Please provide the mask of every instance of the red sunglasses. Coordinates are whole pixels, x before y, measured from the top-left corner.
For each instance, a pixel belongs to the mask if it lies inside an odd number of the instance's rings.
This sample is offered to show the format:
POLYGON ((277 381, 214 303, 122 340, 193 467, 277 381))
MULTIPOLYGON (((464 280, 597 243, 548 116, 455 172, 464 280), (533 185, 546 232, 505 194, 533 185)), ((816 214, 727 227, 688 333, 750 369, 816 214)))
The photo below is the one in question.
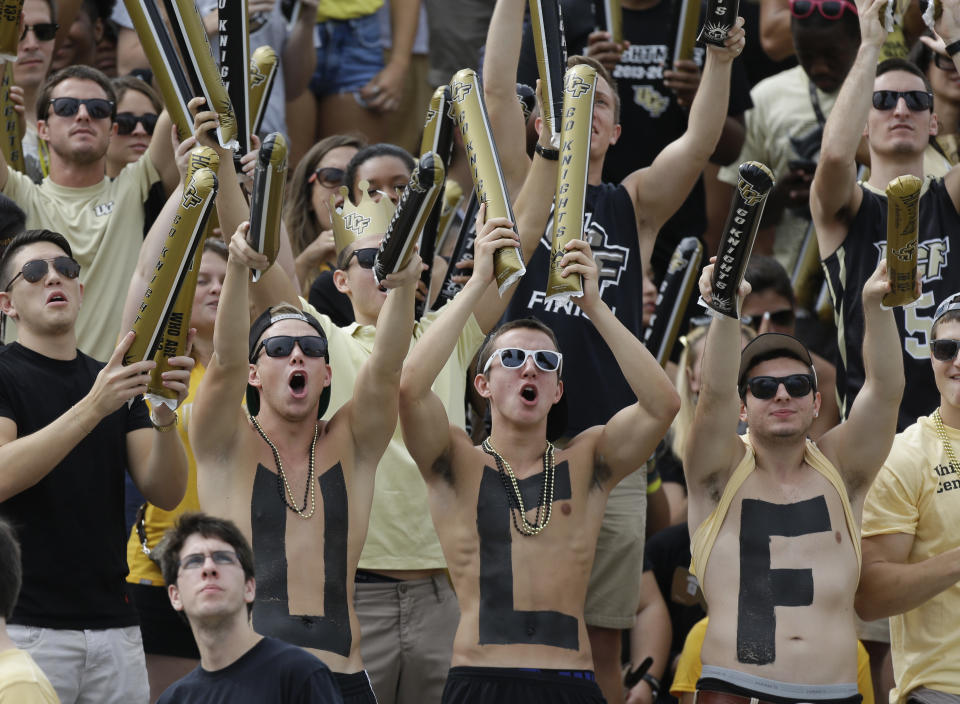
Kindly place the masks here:
POLYGON ((803 19, 810 17, 816 9, 823 18, 830 20, 837 20, 841 18, 844 12, 848 10, 858 16, 857 6, 849 0, 790 0, 790 10, 793 17, 803 19))

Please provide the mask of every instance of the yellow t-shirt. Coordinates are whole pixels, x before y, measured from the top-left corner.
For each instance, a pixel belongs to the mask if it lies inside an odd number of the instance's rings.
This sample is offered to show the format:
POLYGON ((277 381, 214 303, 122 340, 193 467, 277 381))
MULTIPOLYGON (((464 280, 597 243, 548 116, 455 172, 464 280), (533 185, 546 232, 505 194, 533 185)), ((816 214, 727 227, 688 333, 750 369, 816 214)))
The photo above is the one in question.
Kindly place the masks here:
MULTIPOLYGON (((915 536, 907 563, 920 562, 960 545, 960 477, 951 472, 947 455, 930 416, 924 416, 896 437, 890 453, 867 496, 863 514, 863 536, 899 533, 915 536)), ((904 702, 912 689, 923 686, 949 693, 960 694, 960 671, 955 660, 960 647, 960 585, 955 584, 915 609, 890 617, 891 650, 896 686, 890 693, 890 703, 904 702)), ((947 427, 947 436, 954 448, 960 448, 960 431, 947 427)))
MULTIPOLYGON (((443 569, 446 565, 428 508, 426 485, 413 459, 403 444, 399 422, 378 468, 368 532, 359 563, 360 569, 401 570, 443 569)), ((355 324, 340 328, 301 298, 304 310, 318 318, 328 338, 331 365, 333 372, 330 404, 324 418, 328 419, 345 403, 351 399, 357 373, 372 352, 375 334, 375 327, 355 324)), ((451 424, 463 427, 465 422, 466 371, 485 336, 472 315, 460 336, 455 350, 431 387, 442 401, 451 424)), ((426 314, 415 324, 411 344, 422 336, 440 311, 426 314)))
POLYGON ((384 0, 320 0, 317 9, 317 23, 329 20, 346 20, 364 17, 372 14, 381 8, 384 0))
MULTIPOLYGON (((173 511, 167 511, 148 503, 144 516, 144 527, 148 548, 155 548, 166 531, 173 526, 179 516, 187 512, 201 510, 198 496, 196 463, 189 440, 187 430, 195 394, 206 369, 198 363, 194 367, 191 373, 188 394, 178 410, 178 420, 177 431, 184 447, 188 465, 188 474, 185 495, 173 511)), ((136 525, 133 525, 127 546, 127 560, 130 572, 127 577, 128 582, 136 584, 162 586, 164 582, 159 567, 143 552, 136 525)))
MULTIPOLYGON (((38 186, 26 176, 8 168, 8 181, 2 193, 13 199, 27 214, 27 229, 48 228, 66 237, 81 268, 80 279, 84 285, 83 301, 76 325, 77 345, 81 351, 101 361, 108 360, 117 343, 123 309, 131 277, 136 265, 143 240, 144 212, 143 205, 151 186, 161 178, 147 154, 126 166, 115 179, 106 178, 97 185, 84 188, 65 188, 46 179, 38 186)), ((9 320, 7 342, 13 339, 15 325, 9 320)))
POLYGON ((60 704, 60 701, 46 676, 27 652, 15 648, 0 652, 0 704, 60 704))
MULTIPOLYGON (((700 677, 702 668, 700 654, 708 623, 708 618, 703 618, 692 627, 685 639, 683 649, 679 657, 676 670, 670 692, 674 696, 680 699, 681 694, 687 692, 691 693, 696 691, 696 684, 700 677)), ((874 704, 874 697, 868 653, 862 643, 857 640, 857 685, 859 693, 863 696, 862 704, 874 704)))

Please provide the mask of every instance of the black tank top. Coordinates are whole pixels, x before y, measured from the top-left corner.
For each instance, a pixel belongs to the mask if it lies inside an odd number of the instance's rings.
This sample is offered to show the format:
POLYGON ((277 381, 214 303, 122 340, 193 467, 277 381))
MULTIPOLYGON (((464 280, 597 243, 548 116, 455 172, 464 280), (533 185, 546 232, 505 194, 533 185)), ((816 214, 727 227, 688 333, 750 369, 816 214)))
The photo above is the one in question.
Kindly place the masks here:
MULTIPOLYGON (((914 423, 919 416, 931 413, 940 400, 930 363, 929 336, 937 304, 960 287, 960 219, 941 178, 928 182, 919 203, 918 272, 922 279, 922 296, 913 306, 895 308, 894 312, 901 340, 906 384, 898 421, 898 432, 914 423)), ((846 417, 853 401, 864 381, 862 346, 865 332, 861 295, 863 285, 886 254, 887 198, 861 185, 863 201, 842 245, 823 261, 834 304, 840 354, 837 367, 837 387, 842 415, 846 417)))
MULTIPOLYGON (((564 390, 570 407, 566 436, 572 436, 593 425, 605 424, 614 413, 636 401, 613 355, 596 330, 574 303, 544 303, 552 238, 552 212, 547 228, 507 309, 504 321, 533 316, 548 325, 557 335, 564 358, 563 372, 564 390)), ((584 238, 590 245, 600 267, 599 284, 602 298, 629 330, 639 337, 642 330, 642 269, 633 204, 626 189, 619 185, 604 184, 587 188, 585 212, 584 238)))

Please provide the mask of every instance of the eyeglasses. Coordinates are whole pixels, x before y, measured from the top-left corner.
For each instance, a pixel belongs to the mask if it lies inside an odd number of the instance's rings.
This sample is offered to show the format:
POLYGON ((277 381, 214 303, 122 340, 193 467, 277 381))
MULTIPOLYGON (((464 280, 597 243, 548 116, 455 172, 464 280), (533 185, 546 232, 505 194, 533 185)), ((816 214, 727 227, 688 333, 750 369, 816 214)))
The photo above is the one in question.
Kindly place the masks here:
POLYGON ((50 22, 48 23, 38 23, 31 25, 24 25, 22 33, 20 37, 20 41, 24 40, 28 31, 32 31, 38 41, 52 41, 55 37, 60 25, 50 22))
POLYGON ((378 248, 360 248, 353 251, 348 258, 344 267, 344 268, 348 268, 352 259, 356 257, 359 266, 366 269, 372 269, 378 252, 378 248))
POLYGON ((315 170, 315 172, 309 178, 307 182, 311 184, 319 181, 320 184, 328 188, 334 188, 338 187, 344 183, 345 175, 345 170, 335 167, 322 167, 315 170))
POLYGON ((69 97, 59 97, 51 99, 50 103, 55 114, 61 117, 71 117, 77 114, 81 104, 85 106, 87 112, 91 119, 103 119, 113 116, 114 104, 111 100, 98 98, 84 99, 80 99, 69 97))
POLYGON ((763 376, 752 377, 746 381, 740 395, 744 396, 748 387, 754 397, 760 400, 768 400, 775 396, 782 383, 790 397, 803 397, 810 393, 814 386, 814 378, 812 374, 794 374, 783 377, 763 376))
POLYGON ((745 316, 741 318, 741 322, 758 331, 764 320, 768 320, 771 324, 782 327, 793 325, 795 318, 793 309, 783 309, 776 311, 768 311, 761 314, 750 316, 745 316))
POLYGON ((937 52, 933 52, 933 60, 936 67, 944 71, 950 72, 954 72, 957 70, 952 58, 944 55, 937 52))
POLYGON ((839 20, 845 11, 849 11, 858 16, 858 11, 856 5, 848 0, 791 0, 790 5, 791 16, 801 19, 809 18, 816 9, 822 17, 828 20, 839 20))
POLYGON ((960 340, 948 339, 937 339, 930 342, 933 357, 937 360, 947 362, 955 359, 960 349, 960 340))
POLYGON ((239 566, 239 560, 237 554, 233 551, 220 550, 207 553, 198 553, 190 554, 182 558, 179 563, 180 568, 184 570, 192 570, 202 568, 206 561, 207 557, 211 558, 215 565, 230 565, 239 566))
POLYGON ((9 291, 15 281, 21 276, 29 283, 35 283, 41 280, 47 273, 49 269, 49 263, 52 262, 55 271, 69 279, 74 279, 78 277, 80 270, 80 265, 71 257, 62 255, 55 258, 31 260, 25 263, 20 271, 13 277, 4 290, 9 291))
POLYGON ((305 356, 316 358, 327 356, 327 342, 323 337, 316 335, 309 336, 275 336, 263 339, 258 346, 251 358, 251 362, 258 357, 261 350, 265 351, 268 357, 279 358, 290 356, 296 343, 305 356))
POLYGON ((906 105, 909 110, 918 112, 932 109, 933 99, 932 93, 920 90, 902 91, 883 90, 873 91, 872 105, 875 109, 882 110, 890 110, 895 108, 901 97, 905 100, 906 105))
POLYGON ((128 135, 133 133, 138 123, 142 125, 145 131, 148 135, 152 135, 158 120, 158 115, 153 113, 146 113, 139 115, 129 112, 121 112, 116 115, 115 120, 118 125, 118 135, 128 135))
POLYGON ((486 374, 495 358, 499 355, 501 365, 505 368, 513 369, 520 368, 525 364, 528 357, 532 357, 537 368, 545 372, 554 372, 559 370, 562 362, 562 354, 552 350, 528 350, 520 348, 500 348, 493 351, 487 360, 481 373, 486 374))

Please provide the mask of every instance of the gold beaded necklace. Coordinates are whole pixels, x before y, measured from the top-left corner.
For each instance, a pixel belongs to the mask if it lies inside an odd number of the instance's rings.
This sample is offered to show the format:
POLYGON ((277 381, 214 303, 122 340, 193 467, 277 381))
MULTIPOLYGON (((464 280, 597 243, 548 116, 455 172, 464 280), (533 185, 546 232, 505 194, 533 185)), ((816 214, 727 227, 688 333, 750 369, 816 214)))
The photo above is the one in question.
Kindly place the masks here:
POLYGON ((939 407, 933 415, 934 423, 938 434, 944 446, 945 451, 947 455, 950 468, 955 474, 960 475, 960 465, 955 454, 946 432, 944 424, 940 412, 939 407))
POLYGON ((548 441, 543 457, 543 485, 540 503, 537 507, 535 522, 531 524, 526 517, 526 511, 518 481, 510 465, 496 449, 494 449, 488 438, 482 444, 482 449, 494 458, 507 495, 514 524, 518 532, 525 536, 535 536, 542 532, 547 526, 550 520, 554 498, 555 478, 554 445, 548 441), (521 518, 518 522, 517 512, 521 518))
POLYGON ((278 472, 278 491, 285 505, 304 520, 311 518, 315 511, 316 506, 315 497, 315 449, 318 437, 318 424, 315 424, 314 432, 309 455, 308 473, 304 499, 304 504, 302 509, 297 506, 285 474, 278 449, 270 439, 260 425, 256 417, 248 414, 248 417, 259 434, 272 450, 278 472), (309 496, 310 511, 306 511, 309 496))

